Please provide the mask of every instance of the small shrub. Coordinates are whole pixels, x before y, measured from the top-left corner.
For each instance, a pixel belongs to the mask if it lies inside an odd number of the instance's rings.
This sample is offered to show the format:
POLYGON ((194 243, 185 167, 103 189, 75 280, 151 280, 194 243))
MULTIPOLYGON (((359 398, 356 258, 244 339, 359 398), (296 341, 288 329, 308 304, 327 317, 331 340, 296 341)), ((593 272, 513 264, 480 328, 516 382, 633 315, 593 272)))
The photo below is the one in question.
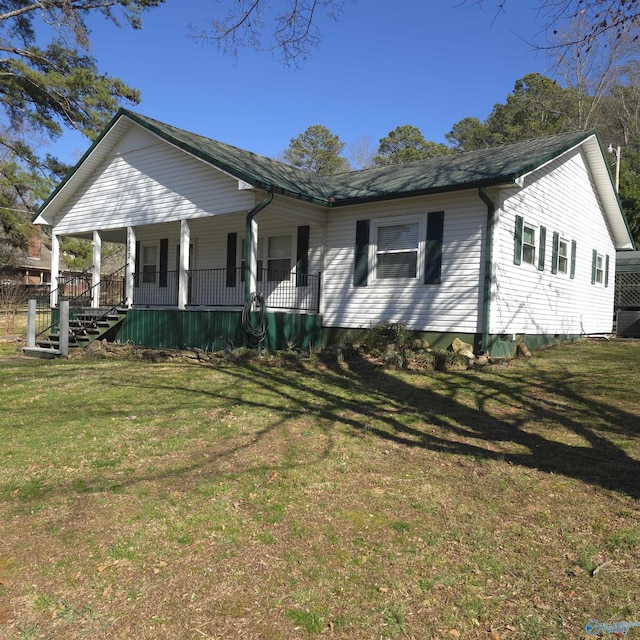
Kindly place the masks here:
POLYGON ((382 352, 387 347, 394 345, 398 350, 412 347, 413 335, 402 323, 384 322, 373 326, 366 333, 362 342, 371 349, 382 352))
POLYGON ((382 356, 383 361, 385 366, 391 368, 402 369, 406 364, 406 359, 403 353, 392 346, 389 346, 382 356))
POLYGON ((441 371, 447 371, 453 369, 466 369, 468 365, 467 358, 464 356, 449 350, 439 350, 434 352, 434 365, 436 370, 441 371))

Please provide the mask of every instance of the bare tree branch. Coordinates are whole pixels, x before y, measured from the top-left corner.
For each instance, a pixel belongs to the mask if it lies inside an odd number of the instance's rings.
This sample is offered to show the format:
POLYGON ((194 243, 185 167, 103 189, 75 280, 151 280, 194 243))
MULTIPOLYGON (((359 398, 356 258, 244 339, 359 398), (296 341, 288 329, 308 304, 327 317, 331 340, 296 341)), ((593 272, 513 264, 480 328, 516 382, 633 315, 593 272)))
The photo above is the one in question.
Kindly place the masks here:
POLYGON ((268 51, 278 54, 283 63, 296 65, 300 61, 306 59, 322 40, 321 30, 318 23, 322 17, 337 19, 343 9, 345 0, 287 0, 279 12, 266 0, 228 0, 224 3, 228 10, 225 17, 213 20, 208 30, 191 26, 193 37, 202 41, 215 43, 223 53, 237 57, 241 48, 247 47, 259 51, 268 51))

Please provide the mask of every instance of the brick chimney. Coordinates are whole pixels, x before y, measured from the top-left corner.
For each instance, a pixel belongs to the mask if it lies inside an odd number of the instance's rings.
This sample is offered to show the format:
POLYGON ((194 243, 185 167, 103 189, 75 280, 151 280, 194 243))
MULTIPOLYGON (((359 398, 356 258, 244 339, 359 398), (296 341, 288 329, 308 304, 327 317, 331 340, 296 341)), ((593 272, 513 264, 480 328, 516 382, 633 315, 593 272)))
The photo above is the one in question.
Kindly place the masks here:
POLYGON ((41 230, 40 226, 36 225, 32 225, 32 232, 30 237, 28 241, 27 254, 27 258, 41 259, 41 246, 42 248, 41 230))

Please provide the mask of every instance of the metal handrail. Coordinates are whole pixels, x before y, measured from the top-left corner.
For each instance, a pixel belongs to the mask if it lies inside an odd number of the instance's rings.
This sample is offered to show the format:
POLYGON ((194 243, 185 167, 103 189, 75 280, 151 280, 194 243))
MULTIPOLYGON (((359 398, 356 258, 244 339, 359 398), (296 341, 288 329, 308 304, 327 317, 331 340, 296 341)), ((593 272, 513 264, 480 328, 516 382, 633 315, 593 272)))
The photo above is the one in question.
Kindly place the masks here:
MULTIPOLYGON (((124 290, 124 274, 126 269, 126 265, 101 279, 100 281, 79 294, 69 299, 69 319, 74 320, 84 311, 89 308, 93 299, 93 292, 97 287, 101 287, 101 297, 105 283, 112 283, 116 275, 115 282, 121 281, 124 290), (118 278, 122 275, 122 281, 118 278)), ((113 303, 114 297, 106 306, 108 310, 102 310, 95 322, 103 318, 110 313, 123 304, 125 299, 124 292, 122 289, 119 299, 116 295, 117 301, 113 303)), ((54 333, 59 324, 58 320, 51 320, 51 324, 36 332, 36 339, 46 333, 54 333)), ((90 271, 92 269, 86 269, 81 275, 90 271)), ((65 284, 68 284, 72 279, 63 284, 62 291, 65 284)))

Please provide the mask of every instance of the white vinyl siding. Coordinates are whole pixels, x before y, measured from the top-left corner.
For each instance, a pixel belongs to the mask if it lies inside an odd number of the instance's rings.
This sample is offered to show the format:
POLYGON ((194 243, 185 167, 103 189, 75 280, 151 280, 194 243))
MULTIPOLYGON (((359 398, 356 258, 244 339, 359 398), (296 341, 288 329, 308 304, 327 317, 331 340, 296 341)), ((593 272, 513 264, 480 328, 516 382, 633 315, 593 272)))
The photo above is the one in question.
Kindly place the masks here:
POLYGON ((486 207, 479 198, 476 191, 469 191, 462 194, 456 194, 407 199, 335 209, 329 213, 323 281, 323 320, 326 327, 366 328, 381 322, 403 322, 409 329, 422 331, 475 333, 479 330, 482 302, 480 287, 483 277, 483 247, 486 224, 486 207), (419 263, 417 278, 374 278, 376 227, 381 224, 389 224, 395 218, 399 223, 421 220, 420 241, 425 242, 427 213, 444 211, 444 228, 442 248, 442 279, 439 285, 424 285, 419 263), (356 221, 370 218, 371 227, 369 263, 370 275, 367 286, 358 287, 353 285, 356 221))
POLYGON ((612 331, 613 309, 613 287, 592 286, 592 251, 597 248, 600 255, 616 255, 611 236, 592 186, 583 157, 578 151, 566 158, 555 160, 525 179, 523 188, 503 190, 499 208, 499 221, 494 237, 494 259, 495 281, 492 293, 490 332, 494 334, 577 334, 607 332, 612 331), (565 245, 563 257, 558 250, 557 271, 526 268, 513 263, 514 233, 516 216, 523 216, 525 223, 547 227, 547 236, 557 233, 565 245), (576 246, 575 273, 570 277, 557 277, 572 270, 571 249, 574 241, 576 246))
POLYGON ((105 230, 175 221, 249 210, 255 205, 255 193, 249 190, 238 190, 238 181, 163 142, 155 141, 153 145, 114 154, 106 160, 93 177, 66 206, 56 223, 56 231, 65 235, 96 229, 105 230))

